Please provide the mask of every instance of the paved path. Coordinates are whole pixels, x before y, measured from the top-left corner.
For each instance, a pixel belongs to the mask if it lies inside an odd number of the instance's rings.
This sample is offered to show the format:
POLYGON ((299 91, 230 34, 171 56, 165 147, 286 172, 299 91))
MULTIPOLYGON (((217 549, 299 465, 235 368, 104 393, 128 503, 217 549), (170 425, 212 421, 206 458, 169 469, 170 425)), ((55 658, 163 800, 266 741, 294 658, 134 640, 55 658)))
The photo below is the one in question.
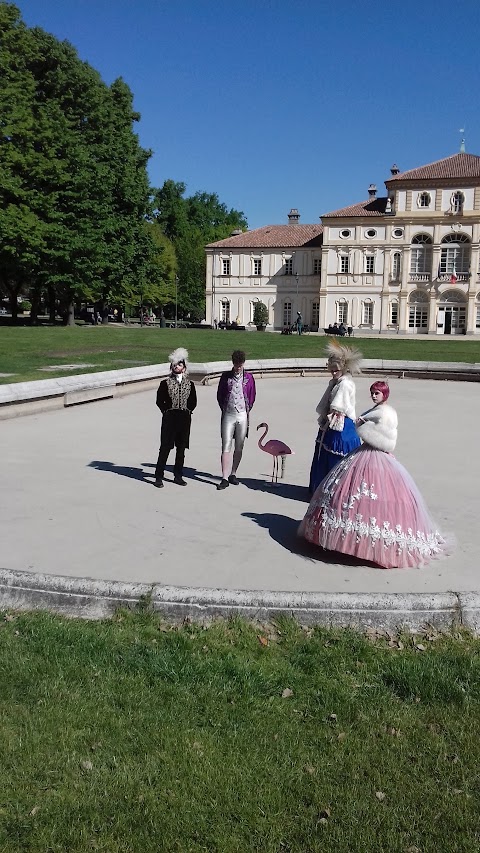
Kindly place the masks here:
MULTIPOLYGON (((249 590, 332 592, 432 592, 480 590, 478 491, 480 468, 476 425, 480 422, 480 397, 476 385, 465 382, 437 382, 391 379, 391 402, 399 412, 400 430, 396 454, 416 480, 440 526, 459 539, 454 555, 425 569, 384 571, 366 566, 325 561, 320 551, 296 539, 295 530, 306 509, 306 487, 316 428, 314 409, 327 380, 323 378, 258 379, 258 395, 241 471, 242 484, 217 493, 219 457, 219 412, 216 402, 216 386, 198 387, 199 404, 192 428, 191 450, 187 454, 187 489, 166 481, 164 490, 156 490, 145 475, 152 474, 157 453, 160 418, 152 392, 1 422, 1 568, 98 579, 249 590), (296 451, 287 461, 285 479, 274 489, 267 483, 273 458, 258 449, 255 426, 262 421, 270 423, 269 437, 282 439, 296 451)), ((369 378, 357 382, 358 412, 368 407, 369 378)))

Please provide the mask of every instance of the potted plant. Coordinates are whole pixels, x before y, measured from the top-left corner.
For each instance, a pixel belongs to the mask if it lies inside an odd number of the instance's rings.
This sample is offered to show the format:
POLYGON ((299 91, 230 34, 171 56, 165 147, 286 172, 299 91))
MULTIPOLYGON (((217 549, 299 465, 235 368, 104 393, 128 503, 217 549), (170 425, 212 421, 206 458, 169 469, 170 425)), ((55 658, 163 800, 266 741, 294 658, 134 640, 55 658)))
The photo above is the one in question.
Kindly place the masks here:
POLYGON ((268 308, 262 301, 257 301, 254 306, 253 321, 256 326, 258 331, 264 331, 269 321, 268 308))

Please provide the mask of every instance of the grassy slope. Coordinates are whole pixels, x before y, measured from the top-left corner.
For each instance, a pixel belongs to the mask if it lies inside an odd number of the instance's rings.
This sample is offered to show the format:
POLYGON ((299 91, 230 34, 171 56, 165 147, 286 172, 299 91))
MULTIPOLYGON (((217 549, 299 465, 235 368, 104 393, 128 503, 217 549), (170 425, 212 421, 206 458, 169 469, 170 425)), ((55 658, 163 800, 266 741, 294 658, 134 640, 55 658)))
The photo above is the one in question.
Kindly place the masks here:
POLYGON ((171 631, 151 615, 124 615, 105 623, 82 623, 38 614, 8 618, 0 630, 0 658, 2 666, 0 765, 1 782, 0 849, 4 853, 107 851, 243 853, 247 851, 303 853, 404 853, 408 851, 469 853, 480 848, 478 813, 480 742, 480 643, 466 636, 455 639, 405 639, 403 650, 393 640, 372 642, 351 632, 303 631, 288 621, 264 630, 236 622, 205 629, 190 627, 171 631), (286 687, 293 693, 282 699, 286 687))
MULTIPOLYGON (((166 362, 170 350, 181 345, 188 347, 191 361, 226 360, 234 348, 245 349, 249 358, 268 358, 296 356, 323 356, 326 339, 315 336, 285 336, 252 332, 227 332, 204 330, 176 330, 152 328, 96 327, 84 326, 71 328, 18 328, 0 327, 0 372, 15 374, 10 377, 0 377, 0 382, 13 382, 47 378, 66 374, 61 369, 62 364, 88 364, 93 366, 66 372, 71 373, 90 372, 166 362), (38 371, 38 367, 59 366, 55 372, 38 371)), ((468 339, 414 339, 410 341, 390 339, 364 339, 354 339, 353 344, 360 346, 365 357, 376 358, 415 360, 480 362, 480 341, 468 339)))

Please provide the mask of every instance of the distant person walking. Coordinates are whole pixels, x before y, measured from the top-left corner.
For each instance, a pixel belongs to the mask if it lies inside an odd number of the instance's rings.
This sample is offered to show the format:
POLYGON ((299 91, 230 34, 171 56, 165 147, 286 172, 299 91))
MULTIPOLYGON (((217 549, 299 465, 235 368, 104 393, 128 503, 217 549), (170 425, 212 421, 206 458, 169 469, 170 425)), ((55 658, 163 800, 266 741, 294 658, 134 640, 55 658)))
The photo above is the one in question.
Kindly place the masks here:
POLYGON ((297 310, 297 314, 296 325, 298 334, 301 335, 303 330, 303 321, 301 313, 297 310))
POLYGON ((191 416, 197 404, 197 399, 195 386, 187 376, 188 351, 183 348, 179 348, 170 354, 170 376, 160 383, 157 393, 156 404, 162 412, 161 439, 159 453, 155 473, 155 480, 154 485, 158 488, 163 488, 164 471, 170 451, 176 446, 176 453, 174 467, 174 481, 177 485, 186 486, 186 482, 183 478, 183 471, 185 451, 189 446, 189 442, 191 423, 191 416))

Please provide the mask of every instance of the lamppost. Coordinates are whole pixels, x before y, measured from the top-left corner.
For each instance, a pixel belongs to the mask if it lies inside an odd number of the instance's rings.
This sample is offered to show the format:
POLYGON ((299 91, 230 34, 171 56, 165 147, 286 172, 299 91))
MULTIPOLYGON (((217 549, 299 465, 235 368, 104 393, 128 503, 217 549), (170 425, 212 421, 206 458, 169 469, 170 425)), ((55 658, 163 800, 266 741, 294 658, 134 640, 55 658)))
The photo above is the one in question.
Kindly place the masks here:
POLYGON ((298 273, 295 274, 296 284, 296 309, 298 315, 299 307, 299 277, 298 273))
POLYGON ((216 279, 215 281, 216 258, 215 253, 212 257, 212 305, 211 324, 212 328, 215 327, 216 311, 216 307, 215 303, 216 299, 215 289, 216 279))
POLYGON ((175 275, 175 328, 177 328, 178 318, 178 277, 179 276, 175 275))

